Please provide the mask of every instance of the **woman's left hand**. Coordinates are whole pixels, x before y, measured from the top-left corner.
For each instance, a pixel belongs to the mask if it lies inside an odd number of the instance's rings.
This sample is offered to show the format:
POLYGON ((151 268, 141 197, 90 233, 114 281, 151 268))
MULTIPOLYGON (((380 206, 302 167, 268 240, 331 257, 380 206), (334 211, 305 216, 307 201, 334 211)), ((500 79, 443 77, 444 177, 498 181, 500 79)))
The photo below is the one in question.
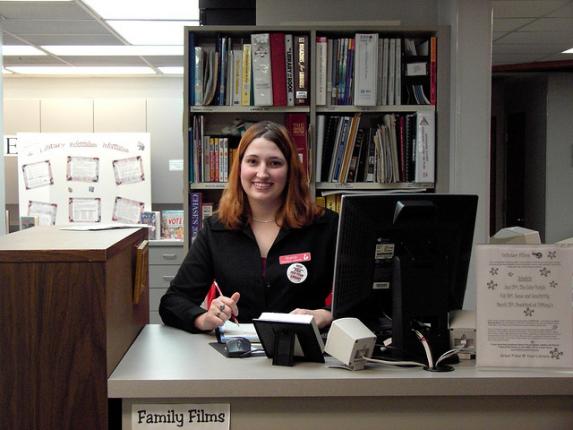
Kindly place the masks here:
POLYGON ((313 315, 315 321, 319 329, 325 328, 331 324, 332 320, 332 315, 330 311, 323 309, 317 309, 313 310, 297 308, 290 312, 293 314, 302 314, 313 315))

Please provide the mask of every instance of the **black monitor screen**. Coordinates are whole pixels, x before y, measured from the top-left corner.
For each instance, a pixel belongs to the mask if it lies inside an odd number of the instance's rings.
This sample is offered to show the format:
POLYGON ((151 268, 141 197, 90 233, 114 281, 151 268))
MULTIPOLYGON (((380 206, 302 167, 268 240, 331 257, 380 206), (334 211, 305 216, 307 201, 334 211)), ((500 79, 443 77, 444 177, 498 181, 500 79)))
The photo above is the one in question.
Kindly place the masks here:
POLYGON ((448 311, 462 308, 472 244, 478 196, 446 194, 401 194, 370 195, 343 195, 336 248, 332 318, 357 317, 379 334, 386 322, 395 345, 402 350, 413 349, 419 352, 419 344, 411 330, 414 325, 432 328, 425 334, 433 338, 436 352, 448 348, 447 315, 448 311))

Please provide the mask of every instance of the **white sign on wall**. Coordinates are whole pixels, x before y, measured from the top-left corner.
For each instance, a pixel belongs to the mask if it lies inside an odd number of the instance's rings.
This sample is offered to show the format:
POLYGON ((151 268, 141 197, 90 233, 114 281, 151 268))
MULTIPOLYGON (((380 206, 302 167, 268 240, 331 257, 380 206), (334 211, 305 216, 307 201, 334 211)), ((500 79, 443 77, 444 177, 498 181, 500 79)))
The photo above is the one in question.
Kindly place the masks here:
POLYGON ((89 134, 61 133, 19 133, 17 137, 18 153, 19 207, 21 216, 37 216, 40 225, 64 225, 78 223, 139 223, 142 211, 151 211, 150 144, 149 133, 93 133, 89 134))
POLYGON ((131 412, 131 430, 173 430, 177 429, 208 430, 230 430, 230 404, 133 404, 131 412))

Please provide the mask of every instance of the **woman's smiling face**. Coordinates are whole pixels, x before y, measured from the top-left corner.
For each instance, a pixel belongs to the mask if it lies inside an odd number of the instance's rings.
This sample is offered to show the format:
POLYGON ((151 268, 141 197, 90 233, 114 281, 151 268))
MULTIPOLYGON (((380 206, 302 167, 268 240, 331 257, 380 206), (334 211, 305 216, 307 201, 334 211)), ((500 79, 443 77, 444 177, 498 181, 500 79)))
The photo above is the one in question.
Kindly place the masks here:
POLYGON ((282 198, 282 194, 285 187, 288 175, 288 167, 286 158, 275 143, 262 137, 253 140, 245 151, 241 164, 240 177, 242 187, 246 194, 250 202, 259 204, 280 205, 282 198))

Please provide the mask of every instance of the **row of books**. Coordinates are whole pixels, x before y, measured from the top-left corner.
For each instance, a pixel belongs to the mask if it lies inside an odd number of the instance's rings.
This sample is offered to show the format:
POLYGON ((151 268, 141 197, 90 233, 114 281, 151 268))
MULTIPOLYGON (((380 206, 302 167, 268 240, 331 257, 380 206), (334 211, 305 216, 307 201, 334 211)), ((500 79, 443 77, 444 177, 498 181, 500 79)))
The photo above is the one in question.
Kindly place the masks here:
POLYGON ((247 106, 293 106, 309 104, 309 43, 307 35, 288 34, 280 32, 274 33, 252 33, 249 40, 233 41, 230 36, 220 36, 214 46, 195 45, 194 34, 190 34, 190 59, 189 76, 190 100, 192 105, 247 106))
MULTIPOLYGON (((189 181, 194 183, 209 182, 215 182, 224 183, 228 181, 228 175, 237 150, 238 136, 215 136, 206 132, 205 115, 193 115, 189 141, 190 146, 189 157, 189 181)), ((290 113, 285 116, 285 124, 297 148, 297 152, 305 170, 309 174, 308 168, 310 164, 308 146, 308 118, 306 113, 290 113)))
POLYGON ((317 105, 351 105, 362 106, 420 104, 436 104, 436 37, 422 39, 380 38, 378 33, 357 33, 354 37, 330 38, 323 36, 317 37, 317 60, 316 65, 317 105))
POLYGON ((317 116, 318 133, 317 150, 317 177, 321 182, 348 183, 358 182, 387 183, 413 182, 434 183, 435 157, 435 112, 418 112, 414 113, 384 114, 375 126, 365 123, 360 112, 352 116, 322 115, 317 116))
POLYGON ((176 210, 150 211, 142 211, 140 223, 148 225, 149 231, 149 239, 156 240, 162 239, 179 240, 184 240, 184 211, 178 209, 176 210))

